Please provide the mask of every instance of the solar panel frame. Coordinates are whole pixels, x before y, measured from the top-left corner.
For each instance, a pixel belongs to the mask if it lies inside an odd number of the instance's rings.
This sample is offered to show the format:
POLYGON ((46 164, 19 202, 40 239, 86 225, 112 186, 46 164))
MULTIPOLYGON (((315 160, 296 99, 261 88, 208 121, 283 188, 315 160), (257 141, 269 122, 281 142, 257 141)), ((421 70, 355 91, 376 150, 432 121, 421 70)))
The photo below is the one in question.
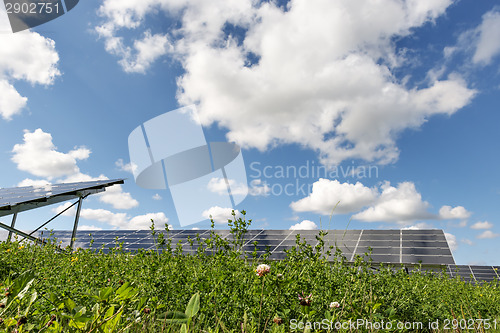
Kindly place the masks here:
MULTIPOLYGON (((444 237, 443 231, 437 230, 414 231, 396 230, 351 230, 345 231, 329 230, 323 238, 325 251, 340 249, 347 260, 353 262, 357 255, 366 258, 365 254, 371 252, 371 257, 374 262, 401 263, 406 264, 455 264, 453 257, 446 241, 441 241, 444 237), (439 241, 432 242, 432 237, 439 241), (425 241, 421 241, 424 237, 425 241)), ((318 230, 274 230, 252 229, 244 233, 241 245, 244 251, 261 254, 269 252, 271 259, 275 257, 283 257, 285 251, 296 246, 296 237, 300 234, 300 242, 306 241, 312 248, 318 244, 318 230), (253 246, 256 241, 257 247, 253 246)), ((125 250, 138 248, 142 246, 146 249, 155 249, 155 243, 150 230, 127 230, 123 231, 93 232, 94 247, 113 247, 122 242, 125 250)), ((236 241, 229 230, 208 230, 187 230, 155 231, 164 233, 166 237, 170 239, 172 247, 176 247, 179 242, 186 251, 197 250, 198 239, 202 242, 212 235, 216 235, 234 245, 236 241), (192 239, 194 246, 191 246, 188 237, 192 239)), ((77 232, 77 238, 86 237, 89 239, 79 244, 90 243, 90 238, 86 236, 90 231, 83 233, 77 232)), ((64 234, 64 241, 68 241, 68 233, 59 233, 60 237, 64 234)), ((334 254, 328 259, 333 260, 334 254)))
POLYGON ((42 186, 31 186, 8 188, 0 188, 0 217, 36 208, 82 197, 92 194, 104 191, 105 187, 123 183, 125 179, 115 179, 111 180, 103 180, 74 183, 51 184, 42 186))

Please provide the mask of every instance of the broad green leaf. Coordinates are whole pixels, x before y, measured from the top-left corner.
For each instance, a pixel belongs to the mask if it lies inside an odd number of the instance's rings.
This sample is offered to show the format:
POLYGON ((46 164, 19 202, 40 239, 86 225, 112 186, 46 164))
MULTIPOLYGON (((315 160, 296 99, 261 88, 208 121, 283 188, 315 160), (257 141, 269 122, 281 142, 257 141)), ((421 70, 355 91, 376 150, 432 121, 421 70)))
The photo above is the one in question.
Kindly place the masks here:
POLYGON ((114 313, 115 308, 114 306, 110 306, 106 312, 104 316, 104 318, 105 320, 112 316, 114 313))
POLYGON ((100 301, 104 301, 108 300, 109 296, 112 294, 113 290, 113 288, 111 287, 106 287, 99 290, 98 296, 100 301))
POLYGON ((200 297, 199 293, 195 293, 191 298, 186 308, 185 313, 189 318, 191 318, 195 316, 198 312, 200 307, 200 297))
POLYGON ((110 320, 105 324, 103 328, 105 333, 112 332, 113 332, 118 324, 119 324, 123 311, 120 311, 114 318, 110 320))
POLYGON ((74 301, 69 298, 67 298, 64 302, 64 303, 66 307, 70 312, 75 308, 76 304, 74 301))

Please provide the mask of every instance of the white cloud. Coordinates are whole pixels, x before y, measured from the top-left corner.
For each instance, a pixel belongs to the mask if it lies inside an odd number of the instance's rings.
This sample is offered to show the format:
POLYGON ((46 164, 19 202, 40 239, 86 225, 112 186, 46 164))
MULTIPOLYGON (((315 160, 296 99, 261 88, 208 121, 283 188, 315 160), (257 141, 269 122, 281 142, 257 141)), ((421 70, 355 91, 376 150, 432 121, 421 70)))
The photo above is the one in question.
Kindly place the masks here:
MULTIPOLYGON (((13 85, 13 81, 26 81, 32 84, 37 84, 48 85, 53 83, 55 78, 61 74, 57 68, 59 57, 55 49, 55 44, 53 40, 43 37, 37 33, 32 31, 26 31, 18 33, 4 33, 0 34, 0 81, 0 116, 8 121, 15 115, 20 113, 27 104, 27 98, 20 95, 13 85)), ((3 6, 0 6, 0 31, 11 31, 6 13, 3 6)))
POLYGON ((154 195, 153 195, 152 199, 155 200, 162 200, 162 197, 157 193, 154 195))
MULTIPOLYGON (((227 223, 229 219, 233 220, 234 219, 232 215, 232 213, 233 209, 229 208, 223 208, 218 206, 214 206, 202 212, 202 217, 206 219, 208 219, 212 218, 216 223, 223 224, 227 223)), ((239 210, 235 210, 236 216, 237 219, 240 215, 239 210)))
POLYGON ((290 230, 315 230, 318 228, 316 224, 313 222, 309 220, 304 220, 301 222, 291 226, 289 229, 290 230))
POLYGON ((114 213, 108 210, 102 209, 93 209, 85 208, 80 210, 80 217, 85 219, 98 221, 102 223, 106 223, 118 228, 123 229, 128 229, 122 227, 127 226, 128 219, 127 213, 114 213))
POLYGON ((168 51, 171 47, 169 44, 167 36, 160 34, 151 35, 150 31, 145 31, 143 39, 134 41, 133 51, 126 49, 125 55, 118 51, 118 55, 123 57, 119 62, 120 64, 126 72, 137 73, 146 73, 146 71, 151 65, 154 62, 168 51))
POLYGON ((77 165, 77 159, 87 159, 91 151, 84 147, 73 150, 67 153, 58 152, 52 141, 52 137, 50 133, 45 133, 42 129, 38 129, 33 132, 25 131, 24 136, 24 143, 15 145, 12 151, 14 154, 11 159, 16 163, 19 170, 26 171, 36 176, 45 177, 49 179, 57 177, 73 175, 79 172, 77 165))
POLYGON ((330 180, 321 178, 313 184, 312 193, 306 197, 290 204, 290 207, 297 212, 313 212, 325 215, 330 215, 335 205, 340 201, 333 213, 344 214, 358 211, 364 207, 374 203, 378 193, 376 189, 368 188, 358 181, 356 184, 342 183, 336 180, 330 180))
POLYGON ((79 225, 78 228, 78 230, 87 231, 100 230, 104 230, 100 227, 97 227, 93 225, 79 225))
MULTIPOLYGON (((65 177, 56 181, 65 183, 104 180, 109 179, 103 175, 96 177, 81 173, 77 165, 77 159, 87 159, 90 154, 90 150, 84 147, 77 147, 65 154, 57 151, 57 149, 52 142, 52 136, 40 129, 33 132, 25 131, 23 144, 16 144, 13 149, 14 155, 12 159, 18 166, 20 170, 27 171, 35 175, 45 177, 51 180, 55 177, 65 177)), ((111 205, 116 209, 128 209, 136 207, 140 204, 133 198, 130 193, 124 192, 121 185, 114 185, 105 189, 105 191, 96 195, 100 201, 111 205)), ((47 180, 35 180, 27 178, 18 184, 18 186, 44 186, 51 183, 47 180)), ((74 215, 73 209, 63 215, 74 215)))
POLYGON ((0 115, 6 120, 11 120, 12 116, 18 113, 26 106, 27 102, 27 98, 20 95, 16 89, 9 83, 5 80, 0 80, 0 115))
MULTIPOLYGON (((155 228, 163 230, 168 221, 168 219, 163 212, 157 213, 150 213, 143 215, 136 216, 131 218, 125 213, 114 213, 108 210, 102 209, 82 209, 80 215, 82 219, 93 220, 108 224, 116 228, 124 230, 132 230, 149 229, 151 226, 151 219, 153 219, 155 223, 155 228)), ((172 226, 168 227, 172 230, 172 226)))
POLYGON ((500 236, 500 234, 493 233, 491 230, 487 230, 485 231, 476 237, 476 238, 481 239, 491 239, 496 238, 500 236))
POLYGON ((208 2, 200 0, 185 1, 152 0, 134 1, 105 0, 99 9, 104 21, 96 30, 103 39, 108 52, 119 56, 125 70, 143 72, 163 54, 168 53, 181 62, 186 72, 178 80, 178 101, 184 105, 197 103, 200 119, 205 126, 215 122, 229 130, 228 139, 246 147, 254 147, 264 150, 279 144, 296 143, 319 152, 322 163, 337 163, 350 158, 360 158, 381 163, 391 163, 399 157, 396 141, 397 134, 408 128, 418 128, 432 116, 438 114, 450 115, 469 103, 475 94, 462 79, 454 75, 442 80, 433 79, 424 87, 408 87, 393 74, 393 69, 405 62, 396 49, 394 40, 412 33, 412 29, 433 21, 445 12, 452 0, 426 1, 400 1, 384 0, 359 4, 347 1, 297 0, 290 2, 286 11, 269 2, 215 0, 208 2), (142 27, 147 16, 152 14, 178 17, 180 26, 168 35, 153 35, 142 27), (223 32, 228 23, 247 31, 239 41, 223 32), (125 29, 143 30, 145 34, 139 41, 128 42, 122 35, 125 29))
POLYGON ((476 230, 485 229, 491 229, 493 226, 493 224, 487 221, 482 221, 484 222, 477 222, 472 225, 471 226, 472 229, 478 229, 476 230))
MULTIPOLYGON (((163 230, 168 223, 168 219, 163 212, 158 213, 150 213, 143 215, 137 216, 131 219, 128 223, 127 227, 131 229, 149 229, 151 226, 151 220, 153 220, 155 224, 155 229, 159 230, 163 230)), ((169 224, 169 230, 173 230, 172 226, 169 224)))
POLYGON ((441 219, 466 219, 470 217, 471 213, 461 206, 457 206, 453 208, 450 206, 446 206, 446 205, 441 207, 439 211, 439 215, 441 219))
POLYGON ((467 239, 462 239, 461 242, 470 246, 474 245, 474 244, 471 240, 467 239))
POLYGON ((99 194, 99 201, 112 205, 116 209, 130 209, 138 206, 139 202, 132 197, 130 193, 123 191, 122 185, 117 184, 106 188, 105 192, 99 194))
POLYGON ((136 171, 138 166, 131 162, 125 164, 123 160, 124 159, 118 159, 115 163, 115 164, 119 169, 119 170, 128 172, 132 174, 136 171))
MULTIPOLYGON (((64 210, 68 208, 73 203, 69 202, 65 202, 65 203, 55 207, 56 208, 52 208, 52 210, 55 214, 59 214, 60 213, 64 210)), ((74 206, 69 209, 65 211, 62 215, 63 216, 75 216, 76 212, 76 210, 75 206, 74 206)))
POLYGON ((474 63, 488 64, 491 62, 492 58, 500 54, 500 11, 494 10, 485 14, 481 24, 476 30, 478 37, 474 55, 472 59, 474 63))
POLYGON ((435 229, 433 225, 425 222, 422 222, 401 228, 403 230, 414 230, 431 229, 435 229))
MULTIPOLYGON (((33 132, 25 131, 23 144, 15 144, 12 150, 14 154, 12 159, 17 165, 18 169, 28 172, 36 176, 45 177, 49 180, 59 177, 65 177, 57 181, 66 183, 105 180, 110 179, 101 174, 99 177, 93 177, 81 172, 77 165, 77 160, 86 160, 90 155, 91 151, 85 147, 76 147, 67 153, 59 152, 52 141, 52 137, 50 133, 45 133, 42 129, 38 129, 33 132)), ((133 198, 130 193, 123 191, 122 185, 114 185, 106 188, 103 193, 97 194, 100 201, 111 205, 116 209, 128 209, 136 207, 140 204, 133 198)), ((35 184, 49 183, 47 180, 36 180, 26 179, 21 182, 24 186, 35 184)))
POLYGON ((93 177, 87 174, 86 174, 79 172, 74 174, 73 174, 62 179, 62 182, 67 183, 80 182, 84 182, 102 180, 108 180, 109 178, 102 174, 97 177, 93 177))
MULTIPOLYGON (((95 209, 83 208, 80 213, 81 218, 98 221, 102 223, 106 223, 114 227, 121 229, 135 230, 140 229, 149 229, 151 226, 151 219, 153 219, 155 223, 155 228, 162 230, 169 220, 163 212, 157 213, 150 213, 133 217, 132 218, 125 213, 116 213, 103 209, 95 209)), ((71 205, 70 201, 51 209, 54 213, 58 214, 71 205)), ((75 205, 61 215, 74 217, 76 213, 75 205)), ((172 225, 168 226, 172 231, 172 225)), ((79 225, 79 229, 85 230, 87 229, 82 229, 79 225)))
POLYGON ((208 190, 219 195, 228 195, 228 190, 227 186, 229 185, 232 195, 245 195, 249 194, 253 196, 267 196, 270 191, 269 186, 264 182, 259 179, 255 179, 250 182, 250 188, 245 184, 239 183, 232 179, 227 179, 227 183, 224 178, 218 178, 216 177, 211 179, 207 185, 208 190))
POLYGON ((250 186, 248 190, 248 193, 252 196, 267 196, 271 190, 269 186, 266 182, 261 182, 263 181, 259 179, 255 179, 250 182, 250 186))
POLYGON ((435 215, 428 212, 429 203, 422 200, 421 194, 416 190, 415 185, 411 182, 406 182, 400 183, 395 187, 391 186, 389 182, 386 182, 381 186, 382 192, 374 205, 353 216, 354 219, 369 222, 379 221, 382 222, 392 222, 407 223, 423 219, 436 219, 435 215))
POLYGON ((381 183, 380 188, 375 187, 369 188, 359 182, 355 184, 341 183, 336 180, 321 179, 313 183, 312 192, 306 197, 291 203, 290 207, 296 212, 311 212, 324 215, 330 215, 334 206, 339 202, 333 213, 339 214, 356 213, 352 218, 367 222, 395 222, 409 229, 433 228, 432 225, 422 222, 411 225, 411 223, 420 220, 459 219, 466 219, 472 214, 461 206, 454 207, 448 206, 441 207, 438 215, 429 212, 430 204, 422 200, 422 196, 416 189, 413 182, 403 182, 394 187, 388 181, 381 183))
POLYGON ((74 149, 68 152, 68 155, 72 156, 75 160, 84 160, 88 158, 90 156, 91 152, 88 148, 84 147, 74 147, 74 149))
POLYGON ((454 251, 458 249, 458 243, 455 235, 448 233, 445 232, 444 234, 445 236, 451 251, 454 251))
POLYGON ((246 195, 248 192, 248 188, 246 184, 236 182, 234 179, 229 179, 219 178, 216 177, 211 179, 207 185, 208 190, 219 195, 228 195, 228 184, 230 188, 233 195, 246 195))

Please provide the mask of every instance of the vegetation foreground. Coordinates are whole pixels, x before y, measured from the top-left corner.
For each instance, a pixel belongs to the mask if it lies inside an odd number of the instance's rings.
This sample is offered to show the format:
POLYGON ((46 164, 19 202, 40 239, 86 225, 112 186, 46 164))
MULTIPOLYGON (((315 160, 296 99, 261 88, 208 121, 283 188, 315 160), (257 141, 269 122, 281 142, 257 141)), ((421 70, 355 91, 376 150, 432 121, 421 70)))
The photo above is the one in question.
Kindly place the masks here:
POLYGON ((450 278, 443 274, 416 273, 408 275, 405 270, 385 267, 373 271, 368 260, 358 257, 354 264, 348 264, 339 252, 333 253, 334 248, 326 248, 321 240, 326 232, 318 232, 318 245, 312 246, 299 239, 284 261, 269 261, 266 256, 242 255, 243 237, 252 220, 236 218, 229 222, 233 238, 230 242, 214 234, 208 239, 192 239, 192 245, 201 244, 196 255, 183 255, 180 246, 169 242, 167 232, 152 231, 159 251, 142 251, 127 253, 121 250, 120 244, 106 254, 100 249, 59 252, 56 238, 43 247, 17 241, 0 243, 0 331, 5 332, 260 332, 433 332, 454 331, 500 332, 500 294, 498 282, 474 284, 450 278), (329 263, 325 259, 332 253, 338 259, 329 263))

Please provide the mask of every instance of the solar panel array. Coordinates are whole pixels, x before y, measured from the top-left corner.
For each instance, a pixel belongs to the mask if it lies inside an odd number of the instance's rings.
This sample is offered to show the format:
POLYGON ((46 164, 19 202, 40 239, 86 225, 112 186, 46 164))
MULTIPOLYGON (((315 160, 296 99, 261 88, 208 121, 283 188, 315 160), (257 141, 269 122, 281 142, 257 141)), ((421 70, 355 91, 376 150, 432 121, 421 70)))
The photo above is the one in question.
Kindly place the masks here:
MULTIPOLYGON (((376 265, 382 263, 394 264, 397 268, 401 263, 411 269, 418 269, 422 263, 422 270, 440 272, 444 269, 447 274, 452 277, 458 277, 467 281, 492 281, 499 278, 500 267, 492 266, 480 266, 456 265, 442 230, 329 230, 327 235, 323 237, 326 249, 332 246, 341 250, 344 257, 351 262, 359 255, 367 259, 366 254, 371 252, 372 263, 376 265)), ((244 236, 243 250, 249 253, 256 251, 258 257, 268 253, 271 260, 280 260, 286 257, 285 249, 290 249, 296 245, 296 237, 300 234, 300 239, 315 247, 317 243, 318 231, 304 230, 248 230, 244 236)), ((140 249, 149 250, 159 250, 150 230, 101 230, 97 231, 77 231, 75 247, 98 249, 107 252, 121 244, 123 250, 132 252, 140 249)), ((198 242, 210 238, 212 231, 223 239, 230 241, 234 239, 229 230, 173 230, 168 233, 173 249, 180 243, 185 254, 195 254, 198 249, 198 242)), ((69 244, 71 236, 71 231, 43 231, 38 236, 44 238, 54 238, 64 246, 69 244)), ((329 259, 334 260, 333 254, 329 259)))
MULTIPOLYGON (((348 230, 344 231, 330 230, 327 235, 323 237, 326 249, 332 246, 341 250, 344 257, 349 261, 354 261, 357 255, 363 256, 369 252, 374 263, 439 264, 455 264, 453 257, 442 230, 348 230)), ((318 242, 318 231, 310 230, 248 230, 244 236, 243 249, 247 254, 255 251, 259 257, 269 252, 271 259, 284 259, 286 255, 285 250, 292 248, 296 245, 296 238, 299 233, 301 239, 314 247, 318 242)), ((157 249, 150 230, 137 230, 133 231, 121 230, 113 231, 77 231, 75 247, 89 248, 91 238, 93 241, 93 248, 101 248, 105 250, 114 247, 120 242, 125 251, 132 251, 140 249, 153 250, 157 249)), ((185 253, 195 253, 199 245, 197 241, 190 243, 188 238, 196 239, 198 235, 202 241, 210 236, 211 230, 174 230, 169 232, 172 246, 180 242, 185 253)), ((71 236, 71 231, 56 231, 53 236, 65 244, 69 243, 71 236)), ((234 239, 229 230, 213 230, 221 238, 230 241, 234 239)), ((43 237, 47 237, 46 231, 43 237)))
POLYGON ((100 191, 105 187, 123 183, 123 179, 116 179, 112 180, 104 180, 73 183, 52 184, 40 186, 32 186, 8 188, 0 188, 0 216, 11 214, 17 211, 21 211, 67 200, 78 197, 78 192, 84 195, 88 193, 94 193, 100 191))

